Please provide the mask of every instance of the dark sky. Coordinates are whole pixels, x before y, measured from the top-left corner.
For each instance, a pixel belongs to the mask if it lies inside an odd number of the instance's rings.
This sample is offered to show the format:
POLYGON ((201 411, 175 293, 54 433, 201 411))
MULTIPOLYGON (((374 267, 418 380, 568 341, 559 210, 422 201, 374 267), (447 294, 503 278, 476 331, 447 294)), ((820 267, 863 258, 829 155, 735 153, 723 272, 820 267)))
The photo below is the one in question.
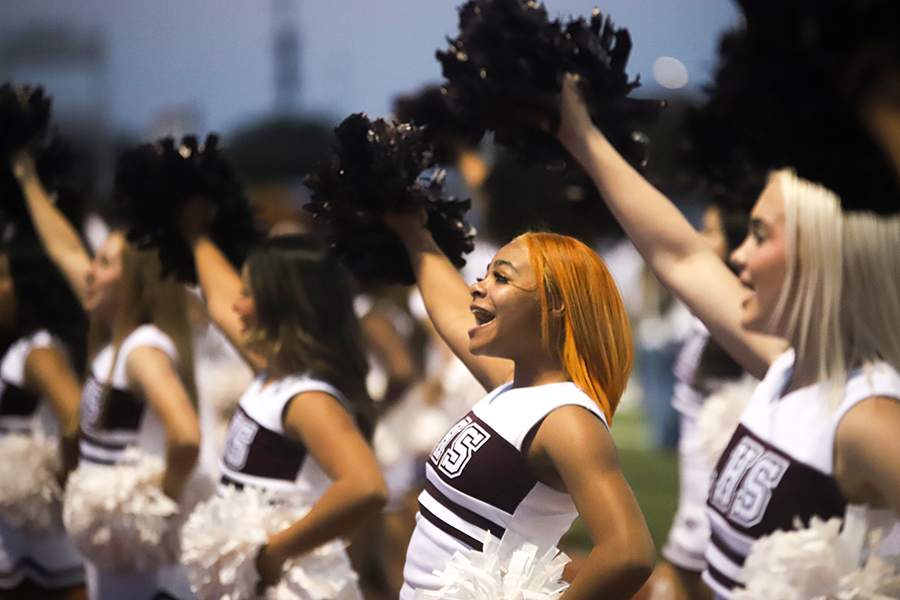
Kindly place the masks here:
MULTIPOLYGON (((272 43, 274 27, 273 2, 290 7, 291 0, 0 0, 0 40, 29 25, 60 25, 104 39, 108 52, 107 69, 99 74, 71 65, 54 69, 21 65, 11 73, 15 81, 44 83, 55 99, 57 110, 75 110, 102 97, 114 127, 142 135, 160 134, 167 114, 188 118, 192 128, 227 130, 270 112, 274 102, 272 43)), ((295 25, 301 41, 301 87, 298 106, 305 112, 323 114, 336 121, 352 112, 367 111, 373 116, 386 116, 394 97, 442 78, 434 54, 457 29, 457 0, 297 0, 288 22, 295 25)), ((652 65, 659 56, 677 57, 688 69, 690 91, 707 80, 714 61, 715 43, 722 29, 735 22, 737 13, 731 0, 607 0, 598 7, 630 30, 635 44, 628 72, 641 75, 645 94, 663 97, 669 93, 654 83, 652 65)), ((596 3, 582 0, 549 0, 545 3, 551 16, 589 15, 596 3)))

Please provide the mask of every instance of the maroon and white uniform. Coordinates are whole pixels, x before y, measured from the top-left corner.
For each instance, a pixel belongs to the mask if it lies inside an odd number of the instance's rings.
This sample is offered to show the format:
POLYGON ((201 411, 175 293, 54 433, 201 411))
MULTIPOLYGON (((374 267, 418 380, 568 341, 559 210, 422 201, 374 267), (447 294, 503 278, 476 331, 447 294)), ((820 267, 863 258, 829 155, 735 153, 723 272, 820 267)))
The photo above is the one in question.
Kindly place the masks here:
POLYGON ((814 514, 822 518, 843 517, 847 502, 839 489, 833 473, 834 439, 838 425, 845 414, 859 402, 874 395, 900 399, 900 373, 885 363, 875 363, 849 373, 841 402, 837 410, 830 411, 825 407, 829 398, 828 388, 818 383, 783 395, 783 391, 790 378, 794 361, 794 351, 789 351, 775 361, 753 395, 741 418, 741 422, 713 472, 708 499, 708 513, 712 530, 711 543, 707 550, 708 568, 702 576, 719 598, 730 599, 740 583, 739 571, 755 540, 778 529, 791 530, 798 516, 805 524, 814 514))
MULTIPOLYGON (((39 535, 0 521, 0 589, 15 588, 25 577, 48 589, 54 589, 77 585, 84 582, 84 570, 82 558, 63 531, 45 535, 39 535)), ((25 389, 25 364, 32 350, 43 348, 51 348, 62 351, 64 347, 61 341, 45 330, 39 330, 14 342, 0 361, 0 437, 11 434, 30 435, 41 429, 45 433, 58 430, 57 419, 48 403, 25 389)))
POLYGON ((531 475, 523 455, 523 444, 535 427, 553 410, 566 405, 579 405, 594 414, 605 423, 605 418, 597 405, 573 383, 557 383, 514 390, 510 383, 495 390, 473 407, 469 413, 454 425, 433 450, 426 467, 426 488, 419 498, 420 509, 407 554, 401 600, 412 600, 416 588, 435 590, 441 585, 433 570, 443 570, 456 551, 467 553, 472 549, 480 550, 487 534, 504 539, 504 547, 513 550, 528 541, 544 551, 556 545, 578 514, 570 496, 540 482, 531 475))
MULTIPOLYGON (((130 448, 138 448, 144 454, 164 458, 166 434, 160 418, 155 411, 149 409, 143 400, 128 391, 126 371, 127 360, 132 351, 141 347, 151 347, 163 351, 176 367, 178 363, 178 354, 174 343, 169 336, 153 325, 146 324, 138 327, 124 339, 117 354, 111 344, 104 347, 93 360, 90 373, 82 393, 79 468, 105 469, 129 461, 126 451, 130 448)), ((86 561, 88 591, 91 600, 118 600, 126 597, 135 600, 152 600, 167 599, 186 600, 197 598, 190 590, 186 572, 178 565, 143 572, 113 572, 100 569, 90 561, 86 561)))
MULTIPOLYGON (((353 415, 350 404, 342 393, 330 384, 304 375, 294 375, 266 383, 266 375, 262 374, 256 378, 240 398, 238 410, 232 419, 226 440, 222 466, 222 485, 231 485, 239 488, 248 485, 276 491, 279 496, 299 496, 304 504, 315 504, 331 485, 332 481, 300 441, 286 437, 283 420, 291 402, 303 402, 296 395, 312 391, 324 392, 334 397, 353 415)), ((343 543, 340 539, 333 539, 319 548, 334 558, 329 567, 329 577, 341 572, 345 584, 334 600, 362 600, 362 595, 343 543)), ((293 596, 295 600, 301 600, 310 597, 296 590, 293 596)))
POLYGON ((290 493, 300 493, 308 503, 314 503, 333 483, 301 442, 286 437, 283 420, 290 402, 300 393, 312 391, 324 392, 336 398, 350 412, 349 404, 341 392, 328 383, 305 376, 295 375, 266 383, 264 375, 259 375, 241 397, 238 408, 229 427, 222 463, 222 483, 240 486, 248 485, 290 493))
POLYGON ((133 350, 140 347, 152 347, 163 351, 177 366, 178 356, 173 340, 153 325, 142 325, 129 334, 121 344, 114 368, 112 363, 115 353, 112 345, 105 346, 93 360, 90 373, 82 392, 81 418, 80 465, 111 465, 122 462, 127 448, 138 448, 146 454, 163 458, 165 450, 165 431, 159 418, 154 411, 148 410, 144 401, 130 392, 127 385, 126 368, 128 357, 133 350))

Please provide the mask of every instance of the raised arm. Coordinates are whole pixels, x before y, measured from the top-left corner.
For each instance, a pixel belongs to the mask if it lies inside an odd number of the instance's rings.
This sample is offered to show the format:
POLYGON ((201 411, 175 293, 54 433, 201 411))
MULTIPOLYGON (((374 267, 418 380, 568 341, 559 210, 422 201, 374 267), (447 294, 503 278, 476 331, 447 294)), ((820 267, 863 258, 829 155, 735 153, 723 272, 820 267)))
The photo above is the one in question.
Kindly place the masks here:
POLYGON ((468 287, 453 265, 437 245, 424 224, 424 215, 402 214, 385 215, 385 222, 399 237, 407 249, 421 294, 429 316, 440 336, 486 390, 491 390, 512 379, 514 366, 510 360, 472 355, 469 350, 468 330, 477 323, 469 308, 472 298, 468 287))
POLYGON ((90 267, 91 259, 76 230, 56 206, 53 199, 47 192, 39 178, 33 157, 24 150, 13 155, 11 162, 12 170, 20 185, 34 226, 48 255, 63 275, 79 300, 83 301, 86 284, 86 276, 90 267))
POLYGON ((607 205, 636 247, 660 280, 707 326, 713 336, 747 371, 761 378, 771 363, 787 346, 783 340, 746 331, 741 324, 741 303, 748 294, 738 279, 708 245, 673 203, 656 189, 619 154, 592 122, 574 77, 569 75, 564 84, 561 99, 561 120, 558 138, 571 155, 582 165, 597 187, 607 205))
POLYGON ((36 348, 29 353, 25 363, 25 387, 48 399, 58 419, 60 436, 59 446, 61 463, 60 481, 64 483, 71 471, 77 466, 79 426, 78 415, 81 391, 77 378, 67 358, 56 347, 36 348))
POLYGON ((377 512, 387 501, 388 491, 373 453, 356 427, 351 416, 335 397, 323 392, 312 391, 299 394, 293 398, 286 411, 284 421, 285 431, 288 437, 302 442, 332 481, 331 485, 305 517, 285 530, 271 537, 258 556, 257 565, 263 585, 272 585, 280 578, 282 565, 290 558, 299 556, 332 539, 346 536, 365 520, 377 512))
POLYGON ((127 356, 126 373, 129 388, 138 394, 159 416, 166 434, 166 461, 162 492, 177 501, 199 457, 200 432, 198 416, 190 401, 188 394, 169 356, 163 351, 155 347, 145 346, 136 348, 127 356))

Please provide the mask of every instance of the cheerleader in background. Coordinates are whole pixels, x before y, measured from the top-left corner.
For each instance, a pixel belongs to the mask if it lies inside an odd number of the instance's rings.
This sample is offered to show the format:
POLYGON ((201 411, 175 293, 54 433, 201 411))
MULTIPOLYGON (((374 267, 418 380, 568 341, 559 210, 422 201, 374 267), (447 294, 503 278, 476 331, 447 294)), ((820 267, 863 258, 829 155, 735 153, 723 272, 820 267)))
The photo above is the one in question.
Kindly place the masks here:
MULTIPOLYGON (((710 474, 724 446, 713 447, 712 439, 728 439, 737 425, 737 420, 758 381, 744 374, 743 369, 712 339, 702 322, 693 317, 689 334, 676 360, 674 372, 676 381, 672 404, 679 414, 679 504, 662 554, 666 561, 659 564, 651 581, 651 597, 655 600, 671 599, 702 600, 710 595, 709 589, 699 577, 706 566, 705 554, 710 535, 709 523, 705 513, 710 474), (712 406, 705 404, 710 398, 721 405, 712 406), (710 410, 716 411, 714 417, 703 415, 710 410), (714 431, 700 430, 704 426, 713 426, 714 431)), ((704 213, 701 234, 723 262, 739 247, 747 231, 749 209, 724 202, 712 202, 704 213)))
POLYGON ((331 552, 342 557, 342 580, 334 591, 340 599, 362 598, 340 540, 385 504, 387 489, 365 435, 371 432, 373 410, 365 383, 368 366, 350 296, 340 268, 320 240, 312 237, 286 236, 265 240, 249 254, 240 276, 208 236, 202 215, 210 210, 200 198, 183 211, 183 230, 193 249, 197 271, 209 315, 259 375, 240 398, 239 409, 231 423, 222 462, 222 485, 235 487, 252 486, 276 492, 279 497, 298 498, 312 507, 303 518, 269 537, 255 556, 260 588, 273 586, 292 575, 283 571, 285 564, 331 542, 331 552))
POLYGON ((84 318, 76 300, 29 230, 21 224, 12 224, 7 227, 12 231, 0 256, 0 327, 12 333, 13 341, 0 361, 0 452, 6 460, 0 467, 7 470, 2 480, 13 483, 19 495, 27 492, 21 488, 30 477, 33 482, 27 497, 17 497, 18 502, 28 502, 29 506, 8 505, 5 498, 0 527, 0 597, 13 599, 78 598, 84 596, 84 570, 81 556, 63 531, 61 519, 61 488, 78 461, 78 409, 81 390, 71 362, 69 348, 78 343, 84 344, 84 318), (8 510, 14 511, 16 524, 3 520, 8 510))
MULTIPOLYGON (((45 249, 79 299, 90 320, 87 354, 89 368, 82 398, 80 458, 79 470, 101 470, 128 460, 126 451, 135 447, 151 455, 165 455, 165 466, 161 484, 163 494, 177 501, 197 461, 200 436, 196 407, 190 330, 187 319, 185 289, 171 277, 161 279, 160 264, 155 253, 137 251, 120 232, 111 233, 92 261, 76 231, 55 206, 36 175, 32 156, 21 152, 13 157, 13 171, 20 182, 31 217, 45 249)), ((141 571, 114 571, 88 561, 87 565, 89 594, 93 600, 192 598, 185 573, 176 565, 141 571)), ((116 544, 114 539, 91 544, 116 544)), ((82 501, 67 495, 67 503, 82 501)), ((86 555, 91 549, 79 547, 86 555)))
POLYGON ((587 170, 620 223, 662 281, 705 323, 712 335, 750 374, 765 376, 741 417, 741 422, 714 470, 708 497, 708 511, 712 532, 703 579, 720 598, 731 599, 744 584, 740 569, 755 540, 778 529, 791 529, 796 519, 841 517, 848 503, 867 504, 875 518, 896 522, 900 511, 900 435, 900 341, 895 324, 900 305, 900 217, 879 218, 871 212, 841 213, 837 195, 788 171, 773 172, 751 215, 749 235, 732 257, 741 274, 733 274, 668 199, 627 164, 590 119, 573 76, 563 84, 559 140, 587 170))

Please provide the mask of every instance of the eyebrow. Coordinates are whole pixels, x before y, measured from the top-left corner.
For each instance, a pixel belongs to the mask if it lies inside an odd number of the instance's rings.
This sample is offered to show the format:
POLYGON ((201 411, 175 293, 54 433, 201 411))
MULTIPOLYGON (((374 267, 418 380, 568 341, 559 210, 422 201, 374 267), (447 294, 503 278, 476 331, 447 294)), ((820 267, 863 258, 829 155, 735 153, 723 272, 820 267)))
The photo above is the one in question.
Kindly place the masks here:
MULTIPOLYGON (((494 267, 502 266, 506 266, 513 270, 513 271, 517 272, 517 270, 513 264, 508 261, 500 259, 502 260, 497 260, 492 263, 494 267)), ((488 265, 488 271, 491 267, 491 264, 488 265)))
POLYGON ((752 217, 750 221, 750 230, 758 230, 767 231, 770 229, 768 224, 762 219, 758 217, 752 217))

